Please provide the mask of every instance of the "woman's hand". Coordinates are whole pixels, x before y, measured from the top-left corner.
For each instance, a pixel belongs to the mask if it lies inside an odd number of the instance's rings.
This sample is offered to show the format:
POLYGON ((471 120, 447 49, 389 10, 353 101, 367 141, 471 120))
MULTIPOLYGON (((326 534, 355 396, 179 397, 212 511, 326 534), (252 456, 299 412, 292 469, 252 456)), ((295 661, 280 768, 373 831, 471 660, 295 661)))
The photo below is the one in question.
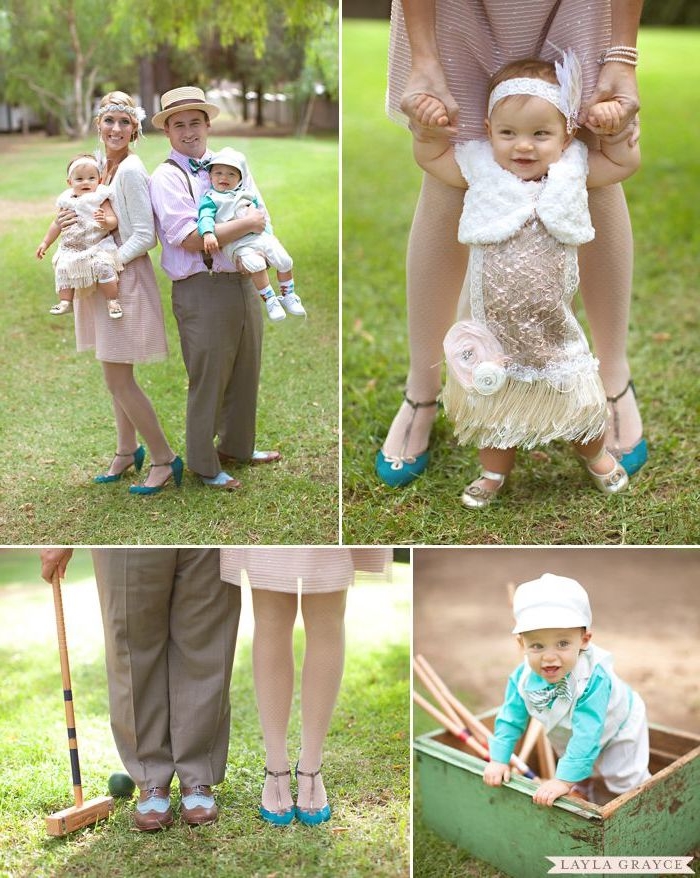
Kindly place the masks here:
POLYGON ((594 91, 589 100, 583 105, 577 121, 596 134, 616 134, 622 131, 635 117, 639 109, 639 97, 635 69, 632 65, 616 62, 610 62, 603 65, 594 91), (618 103, 619 109, 615 115, 615 128, 607 128, 600 125, 595 106, 610 101, 618 103))
POLYGON ((414 67, 409 76, 406 88, 400 102, 401 109, 407 116, 410 122, 423 127, 439 127, 449 133, 455 133, 458 115, 458 107, 448 88, 442 66, 436 59, 414 67))
POLYGON ((58 213, 55 221, 61 230, 76 223, 78 219, 76 212, 69 208, 61 208, 58 213))
POLYGON ((49 548, 41 550, 40 556, 41 560, 41 577, 51 584, 55 572, 58 572, 59 578, 64 578, 68 562, 73 554, 73 550, 69 548, 49 548))
POLYGON ((556 799, 570 792, 575 784, 554 778, 546 781, 540 785, 533 797, 534 804, 544 805, 551 807, 556 799))
POLYGON ((511 775, 510 767, 508 764, 491 761, 486 766, 483 776, 484 784, 491 786, 499 786, 503 782, 509 782, 511 775))

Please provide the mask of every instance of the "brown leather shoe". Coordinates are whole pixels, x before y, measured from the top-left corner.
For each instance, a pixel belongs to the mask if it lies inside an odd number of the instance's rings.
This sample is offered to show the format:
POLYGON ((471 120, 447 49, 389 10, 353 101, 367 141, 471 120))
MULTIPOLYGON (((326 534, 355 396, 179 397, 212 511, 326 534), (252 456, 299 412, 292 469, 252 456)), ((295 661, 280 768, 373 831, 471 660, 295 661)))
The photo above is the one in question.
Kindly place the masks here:
POLYGON ((248 460, 240 460, 230 456, 220 451, 216 452, 222 465, 233 464, 241 464, 258 465, 275 462, 281 459, 281 455, 279 451, 274 450, 268 451, 257 451, 256 449, 248 460))
POLYGON ((140 831, 157 831, 172 825, 174 819, 169 798, 170 789, 154 787, 140 791, 138 803, 133 815, 133 822, 136 829, 140 831))
POLYGON ((218 809, 209 785, 196 785, 191 787, 181 787, 181 812, 182 818, 188 825, 201 825, 215 822, 218 818, 218 809))

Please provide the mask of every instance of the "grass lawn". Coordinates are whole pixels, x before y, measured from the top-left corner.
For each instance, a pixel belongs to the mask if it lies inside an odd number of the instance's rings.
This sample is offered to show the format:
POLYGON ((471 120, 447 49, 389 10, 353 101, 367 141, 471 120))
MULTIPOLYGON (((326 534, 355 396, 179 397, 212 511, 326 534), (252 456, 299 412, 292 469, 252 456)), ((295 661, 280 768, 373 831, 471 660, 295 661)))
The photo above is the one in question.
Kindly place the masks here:
MULTIPOLYGON (((250 596, 246 587, 232 685, 232 728, 226 780, 216 791, 222 817, 215 825, 193 830, 178 821, 167 833, 143 834, 130 830, 131 801, 118 799, 114 816, 106 823, 59 838, 50 838, 44 832, 44 817, 73 804, 51 591, 39 578, 38 552, 7 549, 0 554, 0 613, 5 623, 0 634, 0 661, 4 670, 0 709, 0 763, 4 767, 0 792, 0 875, 4 878, 63 876, 134 878, 147 873, 155 878, 189 878, 200 875, 265 878, 301 875, 318 878, 334 875, 356 878, 398 878, 408 875, 409 773, 409 649, 410 567, 395 563, 390 585, 361 575, 349 594, 346 620, 347 642, 346 671, 326 746, 323 771, 333 812, 330 822, 314 830, 296 823, 281 829, 266 825, 256 816, 265 762, 252 682, 250 596)), ((106 794, 109 774, 122 769, 110 732, 100 618, 89 551, 76 550, 63 593, 85 799, 106 794)), ((289 742, 299 740, 298 693, 292 712, 289 742)), ((295 631, 295 653, 299 661, 303 652, 303 630, 295 631)))
MULTIPOLYGON (((0 365, 2 372, 0 475, 0 542, 7 544, 71 543, 76 544, 338 543, 338 155, 336 139, 236 138, 234 145, 246 153, 265 197, 279 237, 294 258, 297 286, 309 313, 307 322, 292 318, 279 325, 266 322, 257 424, 257 448, 278 448, 284 457, 279 465, 239 468, 235 473, 244 487, 231 495, 204 488, 193 474, 186 473, 181 491, 171 486, 157 496, 141 498, 126 493, 135 475, 112 485, 93 485, 92 476, 106 470, 115 447, 113 413, 100 368, 92 354, 76 354, 72 317, 56 318, 47 313, 54 299, 51 260, 37 261, 33 254, 53 215, 55 199, 64 186, 66 163, 73 154, 96 149, 95 137, 76 143, 35 135, 2 137, 4 158, 0 172, 0 262, 3 280, 0 365)), ((159 249, 151 252, 160 283, 170 350, 167 361, 136 368, 138 379, 153 403, 171 446, 184 457, 187 380, 170 303, 170 283, 159 268, 159 249)), ((166 156, 170 144, 156 132, 137 148, 149 172, 166 156)), ((209 144, 215 149, 231 143, 231 138, 212 136, 209 144)))
POLYGON ((444 544, 697 544, 700 497, 697 463, 698 431, 698 322, 700 307, 696 291, 700 228, 700 166, 696 146, 700 133, 700 121, 689 108, 696 105, 696 84, 700 76, 700 31, 689 29, 646 29, 640 35, 643 167, 625 186, 635 234, 636 260, 629 351, 651 458, 625 495, 609 499, 596 491, 569 449, 562 442, 532 453, 521 452, 502 501, 478 513, 462 509, 458 496, 477 471, 476 449, 459 447, 444 416, 433 431, 431 466, 425 475, 408 488, 391 489, 378 482, 373 471, 374 458, 399 403, 408 367, 404 295, 405 249, 421 176, 413 162, 409 133, 383 115, 388 26, 383 22, 348 21, 344 22, 343 170, 343 532, 346 542, 444 544))

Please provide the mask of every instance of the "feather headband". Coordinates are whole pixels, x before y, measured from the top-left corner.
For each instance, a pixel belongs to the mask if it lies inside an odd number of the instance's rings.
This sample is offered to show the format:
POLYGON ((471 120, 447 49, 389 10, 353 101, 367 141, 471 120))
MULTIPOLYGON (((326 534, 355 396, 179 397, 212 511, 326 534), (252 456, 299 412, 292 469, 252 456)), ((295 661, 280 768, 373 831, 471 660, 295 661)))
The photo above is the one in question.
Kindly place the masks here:
POLYGON ((553 104, 566 118, 568 134, 577 128, 577 119, 582 97, 582 73, 580 64, 574 52, 568 48, 562 54, 562 60, 554 64, 558 85, 554 84, 541 79, 526 77, 508 79, 501 82, 493 89, 489 97, 488 112, 489 118, 496 103, 506 97, 513 95, 525 95, 539 97, 553 104))

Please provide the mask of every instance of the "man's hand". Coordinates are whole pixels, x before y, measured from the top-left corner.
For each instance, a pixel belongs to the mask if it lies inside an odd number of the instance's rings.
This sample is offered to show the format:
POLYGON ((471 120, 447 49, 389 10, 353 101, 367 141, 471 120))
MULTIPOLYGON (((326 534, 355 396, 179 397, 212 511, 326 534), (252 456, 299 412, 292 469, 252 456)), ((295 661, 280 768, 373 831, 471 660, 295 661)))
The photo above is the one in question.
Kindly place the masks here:
POLYGON ((48 548, 42 550, 40 555, 41 561, 41 575, 44 580, 51 583, 55 572, 58 572, 59 578, 64 579, 67 565, 74 551, 69 548, 48 548))

